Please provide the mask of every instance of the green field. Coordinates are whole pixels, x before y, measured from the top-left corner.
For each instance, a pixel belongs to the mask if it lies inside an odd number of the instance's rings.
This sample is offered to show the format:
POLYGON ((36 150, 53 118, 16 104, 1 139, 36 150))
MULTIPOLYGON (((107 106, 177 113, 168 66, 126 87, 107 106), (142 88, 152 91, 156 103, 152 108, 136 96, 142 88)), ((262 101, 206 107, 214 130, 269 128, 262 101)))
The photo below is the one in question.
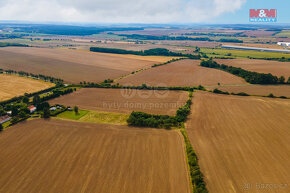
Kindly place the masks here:
POLYGON ((290 31, 283 31, 275 35, 277 37, 285 37, 290 38, 290 31))
POLYGON ((246 50, 240 50, 224 49, 218 48, 214 49, 210 48, 201 48, 201 52, 207 53, 206 54, 210 57, 227 57, 242 58, 246 58, 250 57, 255 58, 280 58, 284 57, 286 58, 290 58, 290 54, 285 53, 271 52, 256 51, 246 50), (227 56, 230 52, 231 56, 227 56))
POLYGON ((6 122, 2 124, 2 125, 5 130, 8 126, 9 128, 9 125, 12 123, 9 121, 6 122))
POLYGON ((76 120, 79 121, 84 122, 99 123, 108 124, 123 125, 127 125, 127 122, 126 122, 129 117, 129 114, 115 113, 108 112, 90 111, 84 110, 80 110, 79 114, 77 115, 72 111, 67 111, 58 115, 57 118, 66 119, 76 120))
POLYGON ((79 113, 77 114, 73 111, 66 111, 58 115, 57 117, 64 119, 67 119, 78 120, 82 117, 86 115, 89 111, 85 110, 79 110, 79 113))
POLYGON ((129 114, 114 113, 108 112, 104 112, 90 111, 89 113, 84 116, 80 119, 79 119, 80 121, 96 123, 113 124, 121 125, 125 125, 128 123, 126 122, 129 117, 129 114))

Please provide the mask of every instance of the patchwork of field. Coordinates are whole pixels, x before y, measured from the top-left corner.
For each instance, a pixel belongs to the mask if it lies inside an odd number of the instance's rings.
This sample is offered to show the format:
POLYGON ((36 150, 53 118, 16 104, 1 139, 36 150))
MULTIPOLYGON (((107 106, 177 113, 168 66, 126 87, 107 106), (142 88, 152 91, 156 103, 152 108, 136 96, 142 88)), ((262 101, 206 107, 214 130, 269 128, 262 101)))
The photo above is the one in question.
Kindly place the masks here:
POLYGON ((244 80, 238 77, 226 72, 220 70, 207 68, 199 66, 200 64, 200 60, 193 60, 185 59, 187 60, 182 60, 146 70, 127 77, 117 81, 122 85, 141 85, 144 83, 151 86, 193 86, 204 85, 202 86, 217 85, 219 84, 224 85, 245 84, 244 80))
POLYGON ((250 50, 243 50, 225 49, 221 49, 201 48, 201 51, 207 54, 208 56, 213 57, 229 57, 228 54, 231 54, 230 58, 234 57, 239 58, 246 58, 250 57, 255 58, 262 58, 260 59, 267 58, 280 58, 284 57, 286 58, 290 58, 290 54, 287 53, 271 52, 254 51, 250 50))
POLYGON ((133 111, 140 111, 155 114, 162 114, 175 115, 177 109, 185 104, 188 97, 188 93, 184 91, 163 91, 143 90, 121 89, 114 89, 92 88, 83 88, 71 94, 62 96, 48 102, 51 104, 60 104, 72 107, 76 105, 81 109, 91 110, 96 111, 115 112, 122 113, 130 113, 133 111))
POLYGON ((54 86, 54 84, 52 83, 47 82, 39 80, 30 79, 30 78, 21 77, 14 75, 12 75, 0 74, 0 101, 2 101, 15 97, 23 95, 26 93, 31 93, 46 89, 54 86))
POLYGON ((155 193, 190 193, 191 190, 182 136, 178 132, 165 130, 132 128, 125 126, 117 126, 85 123, 71 122, 56 120, 43 120, 39 119, 24 122, 12 127, 0 135, 0 159, 0 169, 1 173, 0 180, 0 192, 26 193, 65 192, 75 193, 86 192, 95 192, 110 193, 114 192, 125 193, 146 193, 150 192, 155 193))
POLYGON ((9 69, 47 75, 63 79, 69 83, 79 83, 80 81, 95 82, 100 82, 109 78, 117 78, 127 74, 138 69, 150 66, 154 64, 163 62, 172 58, 168 57, 148 57, 136 56, 135 58, 131 56, 123 56, 111 54, 109 55, 92 52, 59 49, 37 48, 5 47, 7 48, 0 48, 0 68, 9 69))
POLYGON ((279 96, 277 97, 283 96, 290 97, 290 86, 288 85, 242 85, 240 86, 236 86, 212 87, 207 87, 208 90, 213 90, 216 88, 220 90, 229 92, 230 93, 238 93, 243 92, 252 95, 268 96, 271 92, 274 96, 279 96))
POLYGON ((258 30, 255 30, 251 31, 246 31, 242 34, 245 35, 255 37, 269 37, 273 35, 275 32, 276 34, 276 31, 272 31, 258 30))
POLYGON ((151 44, 152 43, 141 44, 135 44, 132 42, 128 42, 106 41, 106 43, 97 43, 93 46, 109 48, 114 48, 121 49, 138 51, 142 50, 146 50, 156 48, 164 48, 173 51, 177 52, 182 50, 187 49, 179 46, 169 45, 151 44))
POLYGON ((196 92, 193 99, 192 112, 187 123, 187 128, 190 140, 198 156, 201 170, 204 174, 209 192, 220 193, 233 192, 237 193, 248 192, 267 192, 284 193, 289 192, 290 174, 290 147, 289 143, 290 139, 289 125, 290 115, 290 102, 287 100, 252 97, 232 96, 228 96, 202 92, 196 92), (270 187, 264 184, 272 184, 270 187))
POLYGON ((272 61, 264 60, 246 59, 216 59, 214 60, 220 64, 223 64, 231 66, 240 67, 246 70, 253 71, 261 73, 270 73, 276 76, 283 76, 286 78, 286 82, 289 76, 290 78, 290 62, 284 62, 272 61))

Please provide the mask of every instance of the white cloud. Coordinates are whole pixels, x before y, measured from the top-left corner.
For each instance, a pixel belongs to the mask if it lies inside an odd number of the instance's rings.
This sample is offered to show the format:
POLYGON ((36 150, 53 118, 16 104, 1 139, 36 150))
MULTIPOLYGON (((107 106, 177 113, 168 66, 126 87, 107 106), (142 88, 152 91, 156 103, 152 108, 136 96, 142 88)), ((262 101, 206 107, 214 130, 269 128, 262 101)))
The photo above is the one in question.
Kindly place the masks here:
POLYGON ((207 22, 216 17, 229 12, 233 12, 241 8, 246 1, 247 0, 153 0, 155 1, 144 0, 72 0, 0 0, 0 20, 19 20, 42 21, 62 21, 69 22, 73 21, 78 22, 105 22, 144 23, 156 23, 179 22, 207 22))

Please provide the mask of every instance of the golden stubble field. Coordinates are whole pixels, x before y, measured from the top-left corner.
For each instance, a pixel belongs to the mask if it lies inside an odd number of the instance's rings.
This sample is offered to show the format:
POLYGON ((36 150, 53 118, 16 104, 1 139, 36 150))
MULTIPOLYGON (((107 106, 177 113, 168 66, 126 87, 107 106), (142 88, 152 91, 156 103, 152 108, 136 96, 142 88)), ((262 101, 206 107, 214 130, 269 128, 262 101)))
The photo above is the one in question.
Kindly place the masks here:
POLYGON ((271 61, 265 60, 247 59, 216 59, 214 60, 220 64, 224 64, 230 66, 238 67, 242 68, 246 70, 262 73, 270 73, 278 77, 283 76, 285 77, 287 82, 288 77, 290 77, 290 62, 285 62, 271 61))
POLYGON ((61 192, 78 193, 82 192, 119 193, 190 193, 191 190, 183 142, 183 138, 179 132, 172 131, 142 128, 143 129, 124 126, 105 125, 54 120, 47 121, 39 119, 25 122, 12 127, 8 130, 0 133, 0 169, 1 173, 0 178, 0 193, 54 193, 61 192))
POLYGON ((141 85, 144 83, 151 86, 196 86, 201 85, 205 86, 216 85, 219 83, 222 85, 245 84, 245 81, 242 79, 229 73, 219 70, 215 69, 202 67, 200 65, 200 60, 192 60, 186 59, 167 64, 167 65, 160 66, 146 70, 117 81, 122 85, 141 85))
POLYGON ((248 192, 261 193, 265 192, 278 193, 286 193, 290 192, 290 129, 290 102, 287 100, 250 97, 228 96, 202 92, 196 92, 193 99, 192 112, 187 123, 187 128, 190 140, 198 156, 201 170, 204 174, 209 192, 216 193, 227 193, 231 192, 240 193, 248 192), (266 187, 266 184, 271 184, 271 187, 266 187))
POLYGON ((162 114, 175 115, 177 109, 185 104, 188 97, 188 92, 182 91, 164 91, 142 90, 115 89, 93 88, 83 88, 71 94, 62 96, 55 99, 49 101, 50 104, 61 104, 72 107, 76 105, 83 109, 90 110, 111 112, 126 113, 130 113, 133 111, 140 111, 149 113, 154 114, 162 114))
POLYGON ((31 93, 46 89, 54 86, 54 84, 40 80, 36 80, 28 78, 16 76, 17 75, 12 75, 0 74, 0 101, 7 100, 11 98, 23 95, 26 93, 31 93))
POLYGON ((8 47, 4 48, 0 48, 0 68, 29 72, 36 74, 42 74, 60 78, 69 83, 79 83, 80 81, 99 82, 109 78, 114 79, 128 74, 134 71, 152 66, 153 64, 160 63, 170 60, 173 57, 148 56, 150 57, 143 56, 139 56, 111 54, 105 54, 93 52, 72 50, 59 49, 39 48, 8 47))

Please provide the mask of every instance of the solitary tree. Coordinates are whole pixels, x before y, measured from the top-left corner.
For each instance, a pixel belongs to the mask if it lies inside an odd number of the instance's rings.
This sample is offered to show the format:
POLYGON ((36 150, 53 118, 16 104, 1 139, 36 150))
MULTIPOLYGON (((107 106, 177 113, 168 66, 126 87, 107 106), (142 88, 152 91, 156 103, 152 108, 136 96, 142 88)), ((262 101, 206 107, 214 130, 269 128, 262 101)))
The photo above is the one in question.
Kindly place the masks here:
POLYGON ((75 114, 79 114, 79 110, 78 106, 75 106, 74 109, 75 114))

